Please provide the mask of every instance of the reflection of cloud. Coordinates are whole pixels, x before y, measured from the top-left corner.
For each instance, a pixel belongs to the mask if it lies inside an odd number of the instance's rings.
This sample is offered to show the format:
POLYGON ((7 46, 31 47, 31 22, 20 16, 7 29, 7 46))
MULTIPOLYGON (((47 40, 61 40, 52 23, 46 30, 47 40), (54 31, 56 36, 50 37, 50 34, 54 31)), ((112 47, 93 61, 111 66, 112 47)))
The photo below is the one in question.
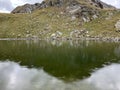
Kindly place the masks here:
POLYGON ((12 62, 0 62, 0 90, 120 90, 120 76, 119 78, 120 70, 120 65, 118 64, 114 64, 101 69, 92 74, 90 78, 84 80, 73 82, 66 83, 63 81, 56 78, 52 76, 51 76, 45 72, 41 69, 29 69, 25 67, 21 67, 19 64, 12 62))
POLYGON ((65 82, 49 75, 46 73, 41 69, 40 70, 34 69, 27 69, 29 68, 19 66, 17 63, 11 62, 0 62, 0 90, 88 90, 88 88, 91 88, 91 90, 96 90, 95 88, 90 85, 86 83, 82 82, 84 81, 69 83, 63 83, 65 82))
POLYGON ((120 73, 120 64, 112 64, 114 65, 106 66, 106 67, 99 70, 92 74, 92 76, 88 79, 89 83, 90 83, 94 84, 97 88, 101 88, 98 90, 120 90, 120 75, 119 77, 120 73))

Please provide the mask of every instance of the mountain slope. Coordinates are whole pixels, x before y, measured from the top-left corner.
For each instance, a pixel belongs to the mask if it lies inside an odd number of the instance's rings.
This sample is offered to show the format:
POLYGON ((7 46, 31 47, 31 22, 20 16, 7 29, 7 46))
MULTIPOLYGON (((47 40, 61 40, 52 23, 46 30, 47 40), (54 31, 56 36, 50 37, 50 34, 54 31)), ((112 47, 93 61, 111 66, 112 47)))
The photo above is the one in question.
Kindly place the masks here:
POLYGON ((18 7, 14 10, 13 10, 11 14, 0 14, 0 38, 26 38, 73 38, 92 37, 114 37, 118 36, 119 38, 119 32, 116 32, 114 26, 116 22, 120 19, 120 11, 111 6, 104 3, 98 0, 83 0, 85 1, 79 0, 45 0, 40 4, 38 3, 31 6, 32 5, 27 4, 23 6, 18 7), (38 8, 37 6, 37 8, 31 7, 36 5, 41 7, 38 8), (100 2, 102 4, 102 8, 100 4, 100 2))

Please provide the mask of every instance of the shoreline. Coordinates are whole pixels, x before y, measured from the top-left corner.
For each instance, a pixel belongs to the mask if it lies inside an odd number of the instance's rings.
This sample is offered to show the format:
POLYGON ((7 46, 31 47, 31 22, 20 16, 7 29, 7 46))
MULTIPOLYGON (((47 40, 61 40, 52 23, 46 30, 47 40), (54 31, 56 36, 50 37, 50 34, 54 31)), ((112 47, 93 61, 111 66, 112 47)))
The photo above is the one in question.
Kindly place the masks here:
POLYGON ((73 38, 67 37, 65 38, 44 38, 46 39, 38 38, 0 38, 0 41, 4 40, 8 41, 19 40, 17 41, 22 40, 60 40, 58 41, 62 40, 64 41, 75 40, 80 40, 93 41, 111 41, 112 43, 112 41, 116 42, 120 42, 120 37, 87 37, 77 38, 73 38))

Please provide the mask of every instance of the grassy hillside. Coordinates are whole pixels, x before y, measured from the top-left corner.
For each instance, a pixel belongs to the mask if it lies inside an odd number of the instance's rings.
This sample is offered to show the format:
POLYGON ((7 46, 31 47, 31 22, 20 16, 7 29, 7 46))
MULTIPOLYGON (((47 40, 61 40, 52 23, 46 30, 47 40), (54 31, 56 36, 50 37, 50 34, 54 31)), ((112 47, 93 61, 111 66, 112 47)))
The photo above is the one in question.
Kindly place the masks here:
POLYGON ((93 20, 89 22, 81 23, 81 19, 80 18, 76 18, 73 20, 72 16, 68 14, 64 13, 64 8, 48 7, 50 8, 46 8, 34 11, 33 13, 27 14, 0 14, 0 38, 12 38, 31 37, 35 37, 44 38, 48 37, 48 38, 54 33, 57 31, 61 32, 62 33, 62 37, 68 37, 70 36, 70 32, 75 31, 73 30, 78 30, 85 29, 89 31, 89 35, 92 36, 120 36, 120 33, 116 32, 114 26, 116 22, 120 19, 120 13, 119 11, 111 10, 101 10, 100 13, 99 18, 93 20))
POLYGON ((82 26, 85 28, 89 30, 90 31, 90 35, 95 36, 99 35, 103 37, 108 37, 106 36, 111 37, 120 37, 120 33, 118 32, 116 32, 116 30, 115 25, 118 20, 120 20, 120 12, 118 11, 106 10, 108 11, 104 10, 102 11, 101 12, 101 16, 98 18, 88 23, 86 23, 82 26))

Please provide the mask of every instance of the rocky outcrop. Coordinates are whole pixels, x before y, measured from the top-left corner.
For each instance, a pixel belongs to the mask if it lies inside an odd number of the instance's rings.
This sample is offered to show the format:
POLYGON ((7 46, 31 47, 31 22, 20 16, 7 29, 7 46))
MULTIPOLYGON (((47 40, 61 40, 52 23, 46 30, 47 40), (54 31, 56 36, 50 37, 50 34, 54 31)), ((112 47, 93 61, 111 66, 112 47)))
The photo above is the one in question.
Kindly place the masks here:
POLYGON ((35 5, 28 4, 24 4, 26 5, 16 7, 11 13, 30 13, 36 9, 35 5))
POLYGON ((118 20, 115 25, 116 31, 116 32, 120 32, 120 20, 118 20))
POLYGON ((89 33, 88 35, 89 32, 86 30, 72 30, 74 31, 70 32, 70 38, 80 38, 85 37, 89 37, 89 33))
POLYGON ((57 39, 62 37, 63 33, 59 31, 54 32, 56 33, 51 34, 50 38, 53 39, 57 39))
POLYGON ((26 5, 16 7, 11 13, 15 13, 13 14, 18 13, 32 13, 30 12, 34 11, 38 9, 45 8, 48 6, 44 0, 42 3, 28 4, 24 4, 26 5))
POLYGON ((95 5, 94 6, 102 9, 109 8, 107 9, 111 8, 109 9, 114 9, 116 8, 103 2, 99 0, 88 0, 91 1, 91 5, 95 5))
POLYGON ((81 9, 85 9, 86 8, 82 8, 86 6, 87 7, 91 6, 102 9, 106 8, 111 9, 115 9, 113 6, 109 5, 108 5, 104 3, 99 0, 86 0, 82 1, 83 3, 84 1, 84 5, 82 2, 81 4, 81 0, 45 0, 41 3, 31 4, 26 4, 22 6, 19 6, 12 11, 11 13, 30 13, 35 10, 38 9, 50 7, 63 7, 61 6, 69 7, 73 9, 73 8, 75 9, 69 12, 74 12, 81 9))

